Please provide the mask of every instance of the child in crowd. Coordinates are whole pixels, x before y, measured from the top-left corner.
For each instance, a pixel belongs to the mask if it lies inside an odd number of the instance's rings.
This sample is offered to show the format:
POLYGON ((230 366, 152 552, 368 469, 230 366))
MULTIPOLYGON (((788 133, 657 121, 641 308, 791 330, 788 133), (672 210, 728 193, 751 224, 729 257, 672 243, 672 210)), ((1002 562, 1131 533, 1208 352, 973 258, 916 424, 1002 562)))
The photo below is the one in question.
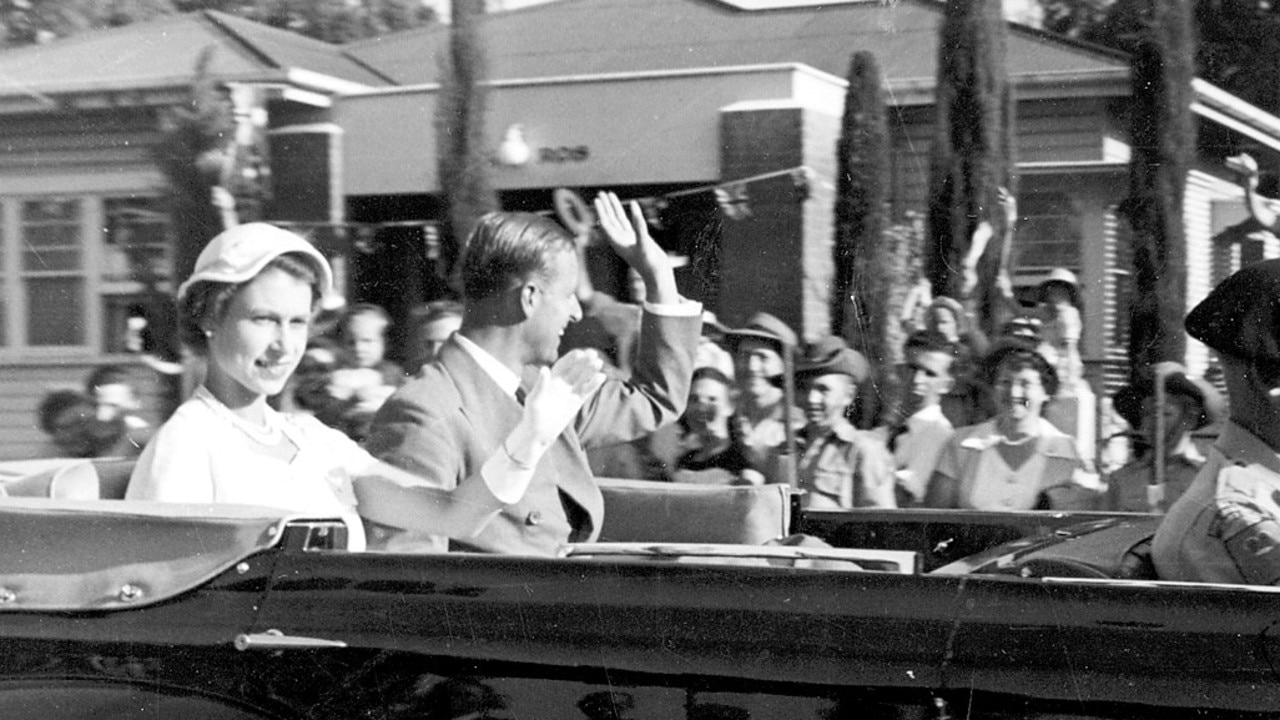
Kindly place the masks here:
POLYGON ((738 442, 730 421, 735 409, 733 381, 726 375, 715 367, 699 367, 693 374, 687 410, 680 424, 687 430, 680 442, 682 451, 671 477, 672 481, 711 484, 763 484, 764 476, 749 467, 742 445, 738 442))
POLYGON ((37 408, 37 421, 40 428, 49 437, 50 445, 39 454, 43 457, 89 458, 95 456, 95 445, 90 429, 94 416, 94 403, 88 396, 74 390, 55 390, 46 395, 37 408))
POLYGON ((448 338, 462 326, 463 305, 455 300, 434 300, 414 309, 411 314, 411 326, 407 366, 405 370, 408 375, 415 375, 422 366, 433 361, 448 338))
POLYGON ((1189 374, 1184 366, 1171 362, 1160 362, 1144 375, 1138 384, 1126 386, 1117 397, 1121 405, 1137 406, 1125 408, 1126 414, 1134 416, 1138 430, 1136 439, 1143 450, 1135 460, 1112 473, 1108 479, 1108 506, 1117 511, 1164 513, 1189 487, 1206 460, 1193 441, 1192 433, 1223 420, 1226 404, 1220 393, 1207 381, 1189 374), (1163 381, 1165 390, 1162 404, 1157 401, 1156 385, 1163 381))
POLYGON ((386 345, 386 332, 390 324, 390 318, 386 311, 377 305, 363 303, 352 306, 346 313, 340 324, 340 335, 344 353, 336 368, 329 375, 327 392, 332 401, 315 414, 325 423, 341 430, 358 442, 366 436, 372 417, 385 401, 404 380, 404 374, 400 366, 384 357, 386 345))
POLYGON ((798 487, 805 492, 800 501, 806 509, 845 509, 857 507, 896 508, 892 458, 884 446, 882 438, 871 432, 858 430, 848 421, 847 414, 861 384, 869 377, 870 367, 864 356, 848 347, 840 337, 828 336, 809 344, 796 369, 798 396, 803 404, 806 423, 800 437, 802 449, 797 470, 798 487))
POLYGON ((142 406, 127 370, 119 365, 104 365, 94 369, 86 380, 85 392, 95 405, 94 422, 89 425, 95 446, 95 455, 99 457, 135 457, 139 455, 153 433, 153 428, 140 414, 142 406))

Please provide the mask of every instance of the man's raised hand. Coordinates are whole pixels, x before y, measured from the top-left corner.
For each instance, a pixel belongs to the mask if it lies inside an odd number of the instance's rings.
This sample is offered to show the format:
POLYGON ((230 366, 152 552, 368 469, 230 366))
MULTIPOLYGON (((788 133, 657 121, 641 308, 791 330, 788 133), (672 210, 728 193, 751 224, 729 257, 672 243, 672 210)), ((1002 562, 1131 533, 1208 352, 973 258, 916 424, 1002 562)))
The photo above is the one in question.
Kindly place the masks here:
POLYGON ((630 218, 615 194, 610 192, 600 192, 594 200, 594 206, 601 226, 617 254, 621 257, 640 275, 646 286, 647 299, 655 304, 676 303, 679 299, 671 264, 664 250, 652 239, 642 212, 637 201, 629 202, 630 218))

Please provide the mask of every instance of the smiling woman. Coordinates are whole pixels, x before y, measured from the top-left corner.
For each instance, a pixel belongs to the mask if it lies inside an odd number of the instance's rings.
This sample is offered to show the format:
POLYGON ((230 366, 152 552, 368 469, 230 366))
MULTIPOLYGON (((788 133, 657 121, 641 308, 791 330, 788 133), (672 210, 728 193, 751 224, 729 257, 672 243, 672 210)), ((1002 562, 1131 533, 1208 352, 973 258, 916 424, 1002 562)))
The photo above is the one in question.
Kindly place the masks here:
POLYGON ((331 291, 333 273, 324 257, 303 238, 270 225, 255 222, 228 230, 211 241, 199 257, 193 274, 178 290, 183 341, 209 361, 205 382, 159 431, 134 468, 126 498, 191 503, 230 503, 268 506, 325 517, 340 516, 348 524, 349 549, 364 548, 363 524, 356 512, 356 495, 376 506, 390 497, 413 522, 441 535, 467 537, 479 531, 504 505, 495 496, 518 499, 526 488, 516 483, 470 483, 449 491, 427 488, 408 490, 398 487, 415 479, 407 473, 378 461, 345 435, 308 416, 281 414, 267 405, 267 397, 281 392, 304 354, 312 315, 320 299, 331 291))
POLYGON ((987 361, 987 373, 998 394, 1000 414, 985 423, 957 429, 940 454, 923 503, 928 507, 1007 511, 1041 509, 1093 509, 1100 499, 1095 476, 1088 472, 1071 436, 1059 431, 1040 415, 1046 402, 1057 391, 1058 379, 1053 367, 1036 351, 1020 343, 1008 343, 994 349, 987 361))

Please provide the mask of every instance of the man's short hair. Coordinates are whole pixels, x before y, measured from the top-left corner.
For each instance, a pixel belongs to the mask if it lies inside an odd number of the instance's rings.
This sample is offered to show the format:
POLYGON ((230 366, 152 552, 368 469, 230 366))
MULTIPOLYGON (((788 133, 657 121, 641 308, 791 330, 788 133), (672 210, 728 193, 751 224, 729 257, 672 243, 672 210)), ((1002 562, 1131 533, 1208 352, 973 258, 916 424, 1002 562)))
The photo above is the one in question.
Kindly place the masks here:
POLYGON ((131 385, 131 378, 128 370, 121 366, 113 364, 97 366, 87 377, 85 385, 85 391, 90 394, 94 393, 95 389, 102 386, 122 384, 131 385))
POLYGON ((37 409, 38 426, 47 434, 51 435, 57 430, 56 421, 66 411, 77 407, 81 408, 83 419, 93 416, 93 400, 78 391, 64 389, 52 391, 43 398, 37 409))
POLYGON ((911 334, 904 343, 904 354, 912 352, 939 352, 947 354, 953 358, 957 357, 958 353, 956 346, 941 332, 934 330, 921 330, 911 334))
POLYGON ((414 322, 419 325, 425 325, 441 319, 450 317, 461 318, 463 314, 463 305, 455 300, 447 299, 442 299, 429 302, 414 308, 411 312, 411 316, 414 322))
POLYGON ((352 319, 361 316, 371 316, 379 320, 382 324, 384 329, 391 325, 392 321, 390 314, 382 307, 376 304, 367 302, 352 305, 344 312, 340 325, 341 333, 345 335, 348 331, 349 326, 352 319))
POLYGON ((548 259, 552 251, 575 251, 576 247, 572 236, 562 227, 552 220, 536 214, 519 212, 491 212, 481 217, 468 238, 462 258, 460 274, 464 298, 469 301, 481 300, 500 294, 523 282, 535 273, 547 273, 548 259))

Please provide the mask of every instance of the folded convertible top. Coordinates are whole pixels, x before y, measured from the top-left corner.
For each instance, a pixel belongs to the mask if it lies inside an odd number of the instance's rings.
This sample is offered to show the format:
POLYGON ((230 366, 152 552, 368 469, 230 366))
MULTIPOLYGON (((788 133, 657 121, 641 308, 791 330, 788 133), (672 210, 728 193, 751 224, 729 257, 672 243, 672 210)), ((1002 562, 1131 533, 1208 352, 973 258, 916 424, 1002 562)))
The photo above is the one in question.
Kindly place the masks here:
POLYGON ((292 519, 285 511, 271 508, 222 504, 193 505, 149 502, 81 501, 0 497, 0 611, 81 611, 131 608, 156 603, 196 587, 232 567, 240 561, 281 541, 284 523, 292 519))

